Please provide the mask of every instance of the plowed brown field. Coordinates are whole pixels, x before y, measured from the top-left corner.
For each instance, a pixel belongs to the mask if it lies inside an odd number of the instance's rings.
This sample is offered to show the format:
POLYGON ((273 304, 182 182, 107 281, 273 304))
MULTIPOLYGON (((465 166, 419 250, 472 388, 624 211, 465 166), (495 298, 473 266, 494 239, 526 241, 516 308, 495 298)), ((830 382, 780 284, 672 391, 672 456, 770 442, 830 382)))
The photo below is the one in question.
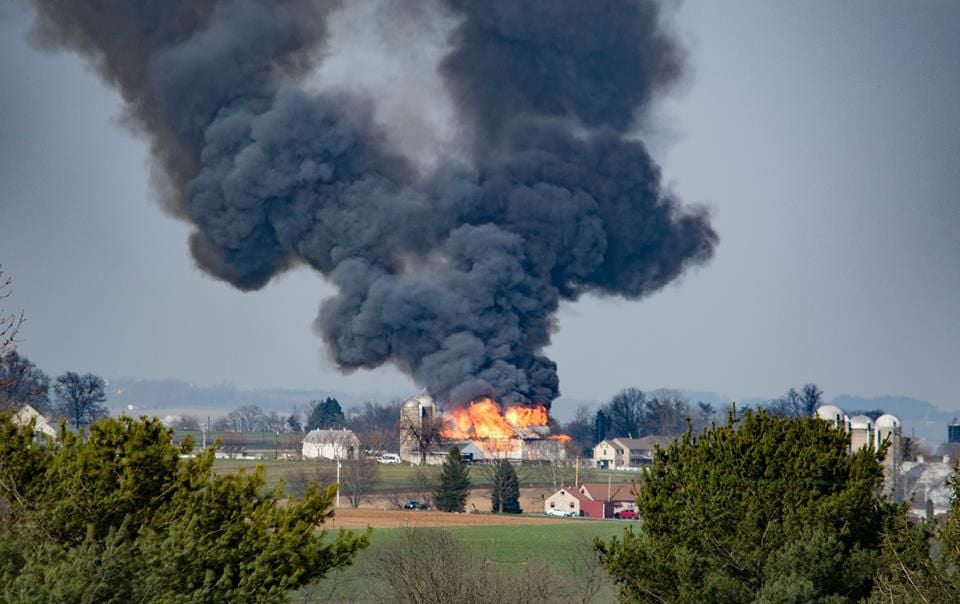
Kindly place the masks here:
POLYGON ((521 515, 517 516, 469 513, 450 513, 434 511, 413 511, 340 508, 336 513, 331 528, 363 529, 369 526, 376 528, 422 527, 445 526, 512 525, 547 524, 588 522, 590 520, 555 518, 521 515))

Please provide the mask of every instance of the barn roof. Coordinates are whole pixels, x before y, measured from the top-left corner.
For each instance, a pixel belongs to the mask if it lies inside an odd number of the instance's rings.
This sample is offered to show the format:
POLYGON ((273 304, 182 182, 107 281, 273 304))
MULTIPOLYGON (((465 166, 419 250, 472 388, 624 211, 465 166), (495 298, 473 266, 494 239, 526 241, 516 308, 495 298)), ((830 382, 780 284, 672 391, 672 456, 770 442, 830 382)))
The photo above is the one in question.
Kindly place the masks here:
POLYGON ((358 438, 353 431, 345 429, 314 429, 304 437, 303 442, 310 444, 355 444, 359 442, 358 438))

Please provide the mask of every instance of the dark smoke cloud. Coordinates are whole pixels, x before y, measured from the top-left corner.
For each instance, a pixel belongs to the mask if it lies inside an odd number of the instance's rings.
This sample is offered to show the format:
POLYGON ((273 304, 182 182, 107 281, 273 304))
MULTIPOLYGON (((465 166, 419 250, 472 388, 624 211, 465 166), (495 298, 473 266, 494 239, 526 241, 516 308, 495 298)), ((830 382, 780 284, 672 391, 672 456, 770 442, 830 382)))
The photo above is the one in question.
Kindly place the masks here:
POLYGON ((244 290, 259 288, 289 266, 304 262, 331 279, 339 293, 323 303, 315 327, 344 371, 394 363, 444 402, 459 403, 486 394, 508 402, 551 402, 560 392, 556 364, 541 354, 551 339, 559 303, 589 292, 635 298, 650 294, 711 257, 717 238, 703 209, 687 209, 661 186, 660 172, 642 144, 622 136, 638 114, 681 74, 682 53, 660 26, 657 5, 642 0, 443 2, 460 20, 452 35, 452 49, 440 67, 461 119, 470 126, 472 165, 442 163, 429 175, 420 174, 373 120, 375 100, 341 92, 306 93, 302 78, 322 58, 333 2, 240 0, 133 3, 122 0, 88 3, 35 0, 42 40, 84 53, 127 99, 132 123, 150 135, 155 155, 172 189, 170 207, 196 225, 190 247, 200 268, 244 290))
POLYGON ((490 141, 497 141, 505 128, 520 116, 545 116, 571 118, 590 128, 607 127, 622 131, 632 124, 635 112, 645 109, 657 93, 671 86, 682 72, 684 54, 674 40, 661 29, 659 7, 655 2, 624 0, 482 0, 445 0, 444 3, 464 18, 454 34, 456 47, 440 65, 456 101, 476 127, 476 134, 490 141))

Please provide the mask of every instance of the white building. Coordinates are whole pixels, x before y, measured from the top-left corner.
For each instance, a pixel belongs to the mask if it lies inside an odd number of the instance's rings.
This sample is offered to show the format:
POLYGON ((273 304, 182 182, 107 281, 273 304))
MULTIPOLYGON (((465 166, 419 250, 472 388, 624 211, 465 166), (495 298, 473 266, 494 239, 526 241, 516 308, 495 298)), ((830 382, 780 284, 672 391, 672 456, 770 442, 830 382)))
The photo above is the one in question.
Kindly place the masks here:
POLYGON ((307 459, 358 459, 360 446, 359 439, 351 430, 341 429, 332 429, 328 430, 314 429, 307 434, 302 442, 302 458, 307 459))
POLYGON ((33 419, 34 423, 34 431, 37 435, 41 435, 48 438, 56 439, 58 435, 57 430, 49 424, 45 417, 41 414, 29 404, 24 404, 13 416, 13 422, 19 425, 28 425, 33 419))
POLYGON ((623 469, 638 468, 652 464, 654 452, 657 446, 666 448, 675 441, 675 437, 657 436, 648 436, 641 438, 615 438, 603 440, 594 447, 593 458, 595 467, 603 469, 623 469))

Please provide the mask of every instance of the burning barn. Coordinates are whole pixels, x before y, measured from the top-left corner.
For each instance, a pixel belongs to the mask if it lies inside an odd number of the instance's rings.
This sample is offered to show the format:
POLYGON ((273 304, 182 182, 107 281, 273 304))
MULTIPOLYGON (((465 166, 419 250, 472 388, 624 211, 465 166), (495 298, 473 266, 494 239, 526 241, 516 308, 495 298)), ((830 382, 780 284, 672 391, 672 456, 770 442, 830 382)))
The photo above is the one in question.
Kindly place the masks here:
POLYGON ((444 412, 439 410, 434 400, 426 393, 405 402, 401 410, 401 458, 412 463, 429 463, 443 458, 434 449, 446 449, 445 445, 459 444, 462 450, 472 454, 474 460, 508 459, 514 461, 558 461, 566 458, 565 444, 570 440, 568 436, 550 434, 548 411, 543 405, 512 405, 503 409, 488 397, 444 412))
POLYGON ((541 459, 563 455, 563 443, 547 433, 547 410, 561 392, 557 364, 547 356, 560 305, 590 294, 640 301, 711 258, 719 240, 706 207, 686 206, 662 180, 661 169, 635 132, 650 119, 655 100, 683 79, 686 53, 653 0, 553 0, 546 2, 439 0, 432 2, 209 0, 67 2, 34 1, 42 44, 79 52, 127 101, 123 120, 150 140, 153 173, 166 210, 191 224, 190 250, 198 268, 242 291, 258 290, 294 266, 310 266, 336 291, 323 301, 313 326, 337 367, 346 372, 392 364, 446 405, 444 415, 429 396, 413 398, 404 410, 406 454, 423 462, 434 436, 474 443, 484 452, 513 459, 541 459), (385 77, 368 86, 349 65, 374 51, 368 40, 382 40, 375 51, 398 70, 407 86, 385 77), (398 21, 412 24, 410 39, 393 35, 398 21), (424 118, 425 113, 449 116, 449 126, 424 118))

